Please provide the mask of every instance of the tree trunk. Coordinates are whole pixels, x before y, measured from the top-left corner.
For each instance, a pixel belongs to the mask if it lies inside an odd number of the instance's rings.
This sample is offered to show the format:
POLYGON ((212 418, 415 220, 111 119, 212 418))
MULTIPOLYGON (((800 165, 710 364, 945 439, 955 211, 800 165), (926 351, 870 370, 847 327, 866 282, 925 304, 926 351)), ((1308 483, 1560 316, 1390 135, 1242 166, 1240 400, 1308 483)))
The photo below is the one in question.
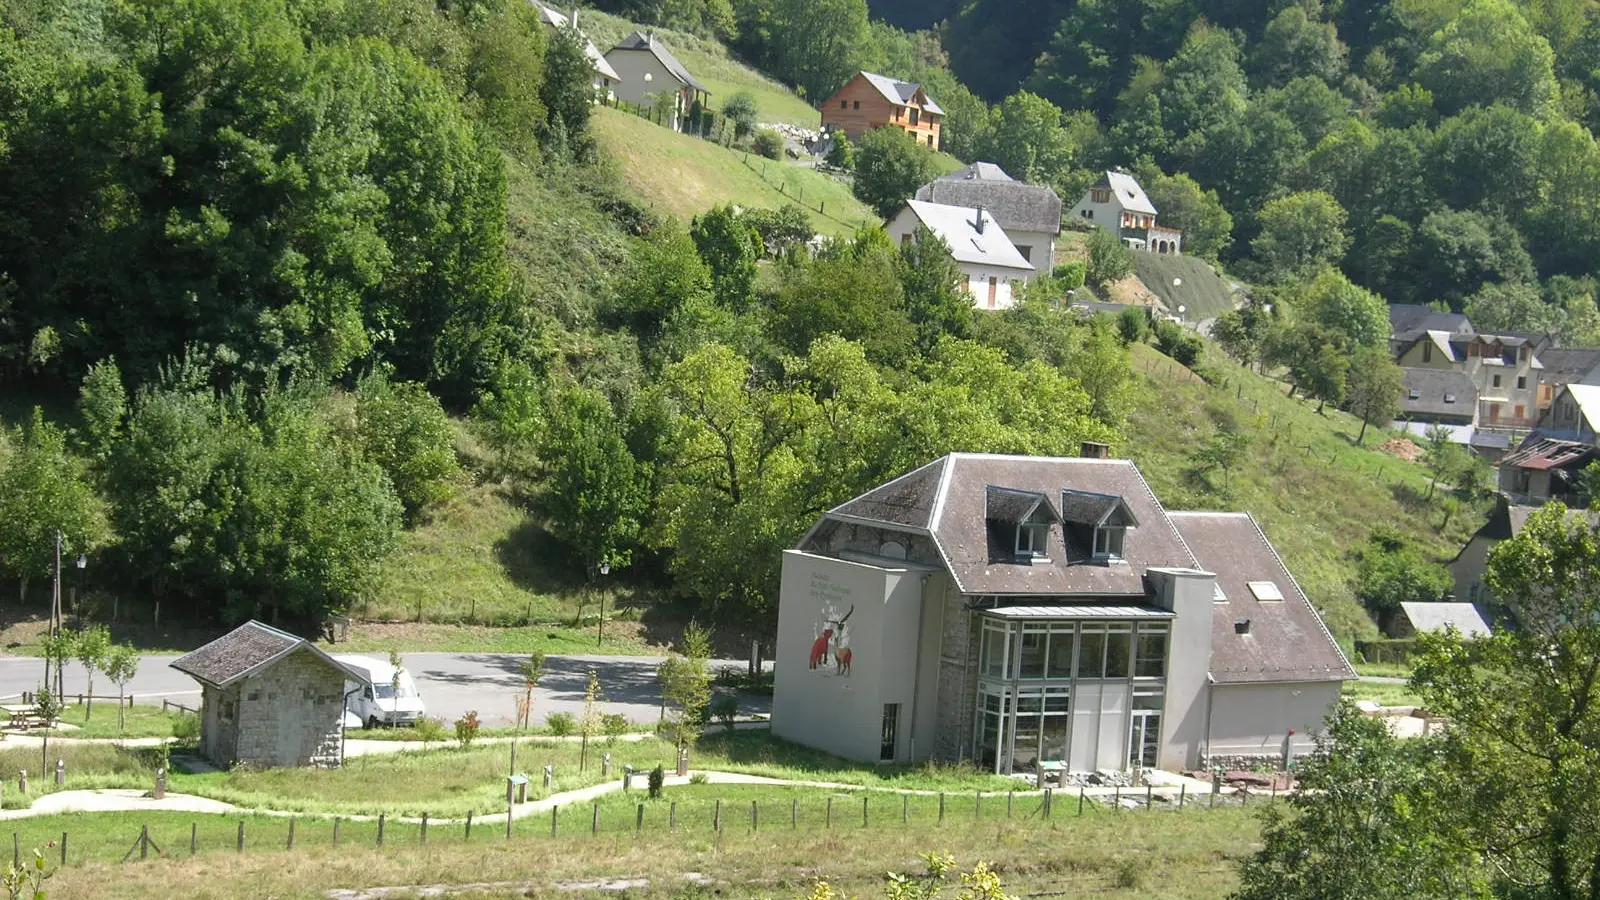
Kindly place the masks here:
POLYGON ((87 689, 85 719, 86 723, 92 719, 92 684, 93 686, 92 674, 93 670, 86 665, 87 678, 86 676, 87 689))
POLYGON ((1363 444, 1365 431, 1367 430, 1368 424, 1367 420, 1363 416, 1362 425, 1360 431, 1358 434, 1357 444, 1359 445, 1363 444))

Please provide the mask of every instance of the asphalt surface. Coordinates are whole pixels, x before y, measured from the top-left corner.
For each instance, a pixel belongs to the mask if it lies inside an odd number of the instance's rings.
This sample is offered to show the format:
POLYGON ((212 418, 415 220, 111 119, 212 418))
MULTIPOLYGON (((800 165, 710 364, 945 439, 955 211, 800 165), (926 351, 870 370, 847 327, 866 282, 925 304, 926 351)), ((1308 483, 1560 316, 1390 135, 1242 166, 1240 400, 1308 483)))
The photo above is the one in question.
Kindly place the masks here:
MULTIPOLYGON (((518 668, 524 656, 505 654, 446 653, 402 654, 402 663, 415 680, 429 715, 451 721, 474 709, 486 727, 513 725, 522 683, 518 668)), ((659 717, 661 698, 654 671, 662 659, 655 657, 549 656, 545 674, 535 694, 534 720, 539 724, 552 712, 582 713, 590 668, 596 670, 607 713, 621 713, 636 723, 654 723, 659 717)), ((192 707, 199 706, 199 683, 169 666, 175 656, 145 656, 128 690, 141 703, 159 702, 164 698, 192 707)), ((0 657, 0 699, 36 689, 43 679, 44 661, 38 658, 0 657)), ((69 699, 88 688, 83 668, 74 662, 67 665, 63 686, 69 699)), ((770 697, 741 695, 740 714, 769 713, 770 697)), ((94 695, 115 697, 118 688, 100 673, 94 677, 94 695)), ((714 670, 724 666, 745 667, 743 660, 719 660, 712 663, 714 670)), ((386 655, 373 653, 372 658, 385 661, 386 655)))

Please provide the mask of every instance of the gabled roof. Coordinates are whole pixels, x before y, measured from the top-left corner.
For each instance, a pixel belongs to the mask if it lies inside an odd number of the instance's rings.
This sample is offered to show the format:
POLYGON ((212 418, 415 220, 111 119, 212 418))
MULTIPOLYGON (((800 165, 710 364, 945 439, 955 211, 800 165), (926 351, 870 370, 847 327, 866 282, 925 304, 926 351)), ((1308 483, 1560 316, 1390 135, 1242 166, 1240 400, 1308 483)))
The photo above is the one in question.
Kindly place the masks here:
POLYGON ((1491 630, 1474 604, 1463 602, 1401 602, 1401 609, 1417 633, 1442 632, 1452 627, 1464 637, 1488 637, 1491 630))
POLYGON ((1003 229, 986 210, 909 200, 906 206, 920 222, 949 246, 954 260, 962 263, 1032 271, 1036 268, 1022 256, 1003 229), (977 227, 981 219, 982 232, 977 227))
POLYGON ((1414 304, 1392 304, 1388 308, 1392 334, 1398 339, 1414 339, 1417 334, 1424 331, 1441 331, 1453 334, 1471 335, 1476 333, 1467 317, 1459 313, 1441 313, 1427 306, 1414 304))
POLYGON ((612 52, 625 51, 631 52, 638 51, 648 52, 655 56, 665 69, 683 84, 710 95, 711 91, 702 84, 682 65, 665 45, 651 33, 635 32, 627 38, 617 44, 607 55, 612 52))
POLYGON ((1476 383, 1463 372, 1419 367, 1404 367, 1400 403, 1403 413, 1411 415, 1440 415, 1474 417, 1477 409, 1478 390, 1476 383))
POLYGON ((1596 448, 1586 444, 1550 438, 1532 434, 1518 447, 1500 460, 1500 465, 1539 471, 1572 466, 1585 463, 1596 455, 1596 448))
POLYGON ((172 661, 170 666, 209 686, 223 688, 261 671, 300 650, 309 651, 350 678, 359 680, 359 673, 320 650, 311 641, 252 620, 219 638, 172 661))
MULTIPOLYGON (((1193 567, 1194 561, 1136 467, 1128 460, 971 454, 951 454, 827 512, 823 521, 875 524, 881 527, 931 536, 961 592, 971 594, 1076 597, 1145 597, 1144 573, 1152 567, 1193 567), (986 510, 992 487, 1055 499, 1067 491, 1114 498, 1137 524, 1126 536, 1123 561, 1110 564, 1085 562, 1091 548, 1070 544, 1068 533, 1082 526, 1051 524, 1048 556, 1023 566, 993 558, 986 510)), ((808 549, 809 534, 800 549, 808 549)))
POLYGON ((1348 680, 1356 675, 1318 614, 1253 517, 1246 513, 1170 512, 1169 517, 1201 567, 1216 574, 1216 583, 1226 601, 1213 603, 1211 674, 1218 683, 1348 680), (1257 596, 1272 596, 1262 583, 1274 584, 1283 600, 1261 600, 1257 596), (1249 630, 1241 634, 1235 623, 1250 619, 1249 630))
POLYGON ((915 101, 918 93, 922 92, 923 102, 921 108, 937 115, 945 114, 943 109, 937 105, 920 84, 902 81, 862 70, 859 74, 889 101, 898 105, 909 105, 915 101))
POLYGON ((1121 207, 1127 211, 1155 215, 1159 214, 1135 178, 1127 173, 1108 169, 1103 177, 1091 190, 1110 190, 1121 207))
POLYGON ((1062 218, 1062 201, 1051 188, 1015 181, 995 164, 979 162, 965 167, 950 175, 944 176, 920 187, 915 195, 917 200, 969 208, 983 207, 991 213, 1002 228, 1010 232, 1022 231, 1060 234, 1062 218))
POLYGON ((1061 520, 1045 495, 1033 492, 990 486, 987 491, 985 505, 985 518, 1003 522, 1021 523, 1026 521, 1041 522, 1060 522, 1061 520))

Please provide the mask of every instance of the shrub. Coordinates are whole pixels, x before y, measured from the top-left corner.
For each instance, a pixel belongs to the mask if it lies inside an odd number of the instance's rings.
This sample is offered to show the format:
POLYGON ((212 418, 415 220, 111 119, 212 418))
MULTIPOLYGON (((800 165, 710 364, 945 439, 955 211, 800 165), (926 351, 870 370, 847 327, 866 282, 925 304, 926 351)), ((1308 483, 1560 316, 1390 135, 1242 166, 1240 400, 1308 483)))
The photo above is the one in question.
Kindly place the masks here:
POLYGON ((416 722, 413 729, 417 737, 426 745, 444 738, 444 721, 438 717, 424 716, 416 722))
POLYGON ((1131 276, 1134 269, 1134 261, 1131 251, 1115 236, 1101 229, 1097 229, 1089 233, 1086 241, 1089 257, 1086 269, 1086 278, 1089 284, 1098 289, 1131 276))
POLYGON ((844 170, 854 170, 856 156, 855 148, 846 134, 841 131, 834 134, 832 143, 829 148, 825 161, 828 165, 844 170))
POLYGON ((1203 341, 1197 336, 1189 333, 1175 322, 1164 321, 1159 323, 1155 330, 1158 351, 1188 368, 1194 368, 1198 362, 1203 348, 1203 341))
POLYGON ((709 780, 705 772, 696 772, 691 775, 688 782, 693 785, 702 785, 707 784, 709 780))
POLYGON ((722 116, 733 124, 735 138, 741 140, 750 135, 755 129, 758 112, 755 99, 749 92, 739 91, 730 96, 723 106, 722 116))
POLYGON ((736 696, 730 693, 717 693, 712 699, 710 705, 710 713, 713 718, 722 723, 729 732, 733 731, 734 723, 738 710, 738 702, 736 696))
POLYGON ((756 134, 752 144, 752 149, 761 156, 774 160, 782 160, 785 147, 785 140, 777 131, 770 129, 761 129, 756 134))
POLYGON ((630 723, 626 716, 612 713, 602 715, 602 728, 607 737, 607 743, 613 743, 629 731, 630 723))
POLYGON ((659 764, 648 773, 647 782, 648 797, 651 799, 659 799, 663 791, 665 775, 663 767, 659 764))
POLYGON ((1064 289, 1071 290, 1083 287, 1085 283, 1087 274, 1087 265, 1085 261, 1078 260, 1063 263, 1055 266, 1051 274, 1054 279, 1059 282, 1064 289))
POLYGON ((456 737, 463 749, 468 748, 477 737, 481 728, 481 723, 475 710, 469 710, 464 716, 456 720, 454 724, 456 737))
POLYGON ((576 718, 572 713, 564 712, 558 712, 547 715, 546 724, 551 734, 558 737, 570 736, 576 732, 576 718))
POLYGON ((174 738, 183 743, 198 742, 201 732, 201 722, 197 713, 180 713, 174 719, 172 725, 172 734, 174 738))
POLYGON ((1120 335, 1125 344, 1142 343, 1146 338, 1149 332, 1149 314, 1143 309, 1130 308, 1122 311, 1117 318, 1117 328, 1120 335))

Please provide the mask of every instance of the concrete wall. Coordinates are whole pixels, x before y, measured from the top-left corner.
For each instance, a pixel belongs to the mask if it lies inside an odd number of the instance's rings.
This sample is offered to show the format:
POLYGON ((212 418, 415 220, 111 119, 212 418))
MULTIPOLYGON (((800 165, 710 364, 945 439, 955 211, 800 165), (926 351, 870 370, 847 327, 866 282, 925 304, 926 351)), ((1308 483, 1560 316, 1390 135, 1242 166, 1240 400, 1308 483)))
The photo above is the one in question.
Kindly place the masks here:
POLYGON ((912 735, 910 723, 915 701, 921 700, 916 683, 918 635, 927 627, 923 615, 923 583, 928 574, 919 568, 894 568, 840 560, 787 550, 783 558, 772 721, 774 735, 854 760, 879 761, 885 704, 900 704, 896 759, 908 758, 912 735), (848 671, 839 665, 841 655, 850 656, 848 671), (813 661, 813 650, 824 649, 821 659, 813 661))
POLYGON ((968 598, 958 591, 950 579, 946 578, 942 595, 932 598, 941 609, 941 626, 938 636, 937 732, 935 737, 934 758, 944 762, 955 762, 971 757, 975 717, 980 626, 975 615, 968 607, 968 598))
POLYGON ((239 696, 236 730, 237 742, 233 757, 212 757, 220 764, 237 763, 260 768, 298 766, 338 767, 341 761, 344 674, 310 651, 303 648, 233 688, 239 696))
POLYGON ((1199 763, 1205 738, 1207 689, 1210 665, 1215 576, 1207 572, 1185 569, 1151 569, 1148 574, 1159 605, 1176 613, 1177 618, 1172 620, 1166 680, 1165 704, 1162 715, 1162 745, 1159 766, 1171 770, 1196 767, 1199 763))
POLYGON ((1055 264, 1055 246, 1057 235, 1048 233, 1007 229, 1006 233, 1016 247, 1037 269, 1040 275, 1047 275, 1052 272, 1055 264))
POLYGON ((1485 580, 1488 554, 1499 542, 1480 535, 1474 535, 1454 560, 1448 564, 1455 586, 1455 597, 1458 601, 1480 604, 1480 608, 1492 607, 1496 601, 1485 580))
POLYGON ((1312 751, 1315 746, 1315 736, 1323 730, 1324 719, 1339 699, 1341 683, 1335 681, 1283 684, 1222 684, 1213 686, 1209 758, 1201 763, 1280 759, 1288 730, 1296 731, 1292 741, 1294 753, 1298 756, 1312 751))

